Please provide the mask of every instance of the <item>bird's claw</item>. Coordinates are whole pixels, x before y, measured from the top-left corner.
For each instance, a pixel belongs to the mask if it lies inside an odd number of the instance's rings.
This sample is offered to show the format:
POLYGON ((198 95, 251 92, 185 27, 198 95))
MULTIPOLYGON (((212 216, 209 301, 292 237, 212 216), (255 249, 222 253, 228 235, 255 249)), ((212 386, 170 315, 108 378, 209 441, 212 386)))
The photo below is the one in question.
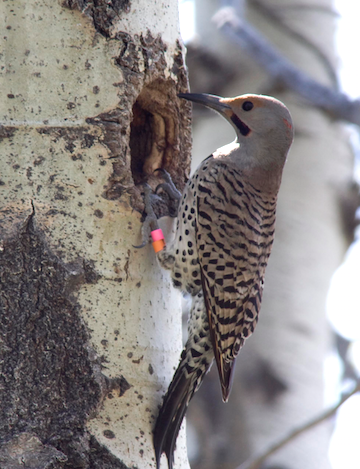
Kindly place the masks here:
POLYGON ((165 182, 160 184, 156 187, 155 192, 157 194, 159 189, 160 189, 166 192, 169 196, 171 200, 179 201, 180 200, 182 195, 181 193, 176 187, 170 175, 167 171, 162 168, 157 168, 154 172, 160 171, 165 182))
POLYGON ((133 247, 139 249, 145 247, 149 243, 151 231, 158 229, 158 225, 157 218, 154 212, 152 204, 154 199, 159 197, 155 194, 154 194, 149 184, 144 184, 144 196, 145 208, 146 216, 141 228, 142 239, 142 243, 139 245, 133 245, 133 247))
POLYGON ((167 193, 171 202, 175 201, 176 205, 174 208, 175 203, 170 203, 169 212, 169 216, 176 216, 177 212, 177 207, 182 195, 181 193, 176 187, 169 173, 165 170, 161 168, 157 168, 154 172, 160 171, 165 182, 161 183, 156 187, 155 192, 153 192, 149 184, 144 184, 144 199, 146 216, 141 229, 142 239, 142 243, 133 247, 138 249, 142 248, 148 244, 150 240, 150 236, 151 232, 159 228, 156 216, 153 209, 154 202, 162 200, 157 194, 160 189, 167 193))

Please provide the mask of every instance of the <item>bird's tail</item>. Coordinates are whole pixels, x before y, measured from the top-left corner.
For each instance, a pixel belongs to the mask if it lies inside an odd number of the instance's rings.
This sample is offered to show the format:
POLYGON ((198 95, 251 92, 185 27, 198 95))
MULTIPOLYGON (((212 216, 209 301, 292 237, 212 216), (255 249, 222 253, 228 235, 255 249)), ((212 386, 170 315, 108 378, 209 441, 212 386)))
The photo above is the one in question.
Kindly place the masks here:
POLYGON ((162 453, 167 455, 169 469, 173 469, 173 458, 175 445, 181 424, 186 412, 189 403, 194 394, 199 388, 214 359, 214 355, 210 337, 208 320, 202 290, 196 296, 192 298, 192 304, 189 316, 188 329, 188 339, 181 355, 181 359, 164 399, 154 430, 154 444, 156 459, 157 469, 160 469, 160 461, 162 453))
POLYGON ((202 367, 192 368, 187 361, 187 354, 190 352, 185 348, 182 353, 181 360, 166 394, 155 425, 154 434, 154 444, 157 469, 160 469, 160 461, 162 453, 166 454, 169 469, 173 469, 173 462, 175 445, 179 431, 189 403, 194 394, 200 386, 206 373, 211 366, 212 360, 208 363, 204 363, 202 367))

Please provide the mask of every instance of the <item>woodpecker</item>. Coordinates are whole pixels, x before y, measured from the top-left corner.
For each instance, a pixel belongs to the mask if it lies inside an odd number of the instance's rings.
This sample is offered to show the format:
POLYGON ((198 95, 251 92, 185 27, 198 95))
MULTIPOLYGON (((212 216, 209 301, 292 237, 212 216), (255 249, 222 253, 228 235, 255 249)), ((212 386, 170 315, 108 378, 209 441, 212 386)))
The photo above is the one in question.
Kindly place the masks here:
MULTIPOLYGON (((235 360, 246 339, 252 334, 257 323, 261 302, 265 270, 274 238, 276 203, 284 166, 293 138, 293 126, 290 114, 284 104, 272 97, 262 95, 248 94, 232 98, 223 98, 212 95, 187 93, 178 97, 209 107, 216 111, 232 125, 237 136, 234 142, 218 149, 203 161, 187 183, 179 204, 175 238, 172 244, 160 246, 157 256, 162 267, 170 270, 174 286, 192 295, 192 303, 188 326, 188 338, 178 366, 164 399, 154 430, 154 441, 157 469, 160 469, 160 459, 163 452, 167 455, 169 469, 173 469, 173 454, 178 433, 190 400, 201 384, 214 359, 217 365, 220 380, 223 402, 228 400, 231 389, 235 360)), ((146 209, 148 216, 152 209, 147 202, 146 209)), ((174 193, 173 185, 168 193, 174 193)))

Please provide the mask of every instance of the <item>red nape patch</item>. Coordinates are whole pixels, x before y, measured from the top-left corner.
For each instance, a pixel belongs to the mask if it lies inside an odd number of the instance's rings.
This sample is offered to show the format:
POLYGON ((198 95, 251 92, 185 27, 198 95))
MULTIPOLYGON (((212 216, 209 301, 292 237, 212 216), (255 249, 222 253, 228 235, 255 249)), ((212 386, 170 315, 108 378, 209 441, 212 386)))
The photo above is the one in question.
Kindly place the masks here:
POLYGON ((283 121, 287 128, 288 127, 290 129, 292 129, 292 125, 291 124, 287 119, 283 118, 283 121))

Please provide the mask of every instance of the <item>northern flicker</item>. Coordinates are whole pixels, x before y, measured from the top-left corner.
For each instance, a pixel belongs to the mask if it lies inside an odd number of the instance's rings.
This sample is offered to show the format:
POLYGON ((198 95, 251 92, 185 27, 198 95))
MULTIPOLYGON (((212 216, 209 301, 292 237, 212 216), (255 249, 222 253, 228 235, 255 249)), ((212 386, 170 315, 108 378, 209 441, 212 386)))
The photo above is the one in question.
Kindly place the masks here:
MULTIPOLYGON (((218 112, 232 125, 236 133, 236 141, 217 150, 202 162, 185 187, 179 206, 175 239, 171 245, 165 246, 156 229, 155 243, 159 243, 157 255, 161 266, 170 270, 174 286, 190 294, 193 298, 188 327, 189 336, 181 356, 181 360, 166 394, 154 429, 154 445, 158 469, 162 452, 167 456, 169 469, 173 468, 173 455, 177 436, 189 402, 197 390, 215 358, 219 374, 223 401, 227 401, 230 393, 235 360, 245 341, 253 332, 258 320, 263 288, 264 276, 274 237, 276 203, 284 164, 293 139, 293 126, 289 111, 280 101, 268 96, 248 94, 233 98, 225 98, 204 94, 180 94, 179 97, 204 105, 218 112)), ((147 210, 152 211, 148 203, 147 210)))

